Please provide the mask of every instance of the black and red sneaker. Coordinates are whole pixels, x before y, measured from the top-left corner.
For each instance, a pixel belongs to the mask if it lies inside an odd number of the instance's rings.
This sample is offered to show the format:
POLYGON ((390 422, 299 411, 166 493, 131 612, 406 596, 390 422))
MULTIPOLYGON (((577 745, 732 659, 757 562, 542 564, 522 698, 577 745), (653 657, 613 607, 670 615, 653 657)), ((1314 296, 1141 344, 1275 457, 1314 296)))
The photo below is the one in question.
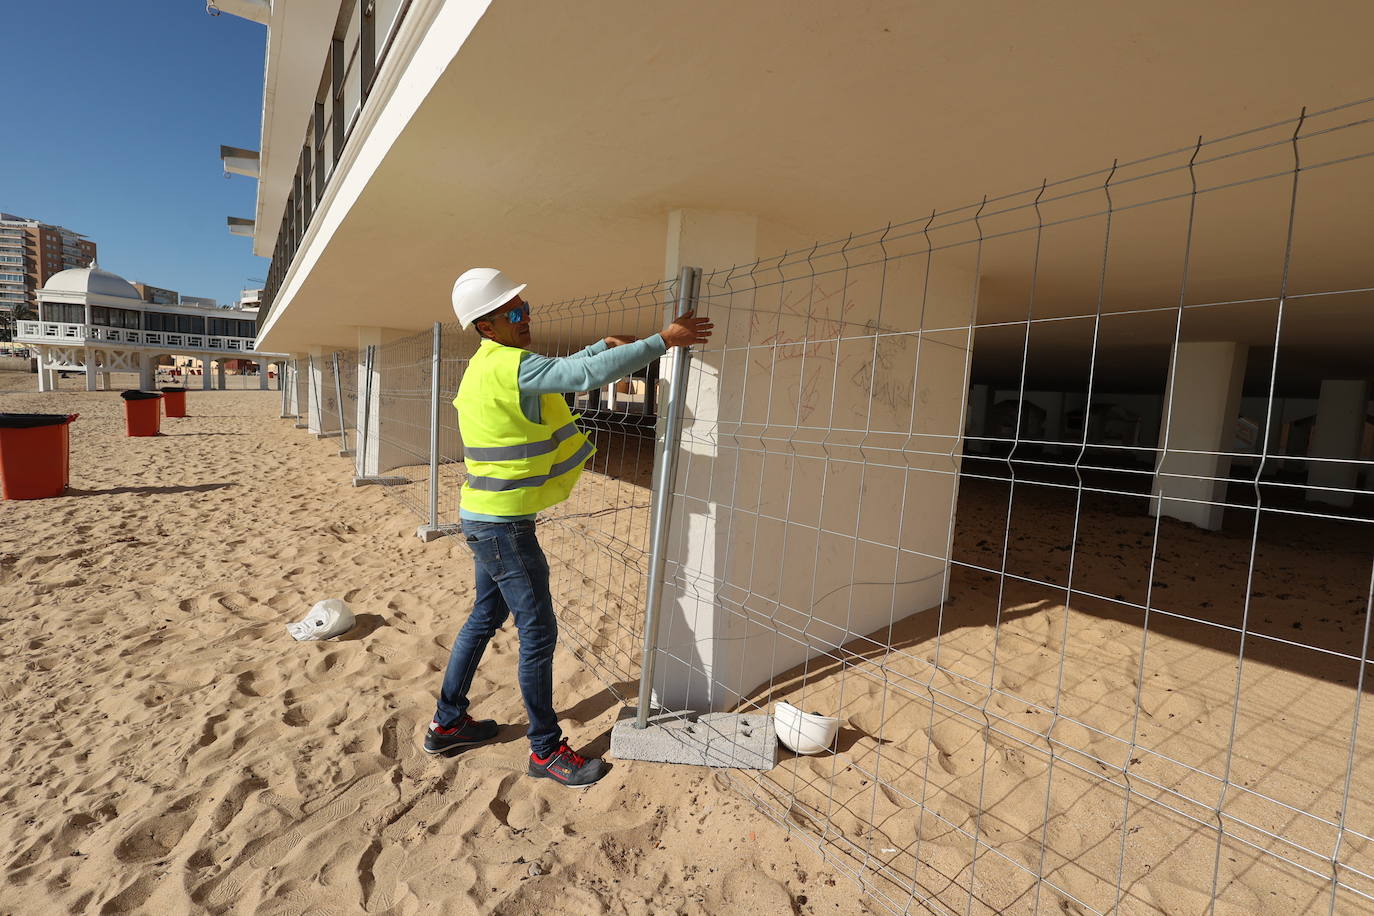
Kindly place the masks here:
POLYGON ((490 740, 498 734, 500 728, 494 720, 475 720, 470 716, 464 716, 457 725, 450 727, 439 726, 436 722, 431 722, 425 736, 423 747, 426 754, 441 754, 490 740))
POLYGON ((601 779, 607 771, 606 763, 599 758, 586 758, 573 751, 565 741, 561 742, 557 750, 544 759, 531 752, 528 773, 533 778, 548 778, 568 787, 584 787, 589 786, 601 779))

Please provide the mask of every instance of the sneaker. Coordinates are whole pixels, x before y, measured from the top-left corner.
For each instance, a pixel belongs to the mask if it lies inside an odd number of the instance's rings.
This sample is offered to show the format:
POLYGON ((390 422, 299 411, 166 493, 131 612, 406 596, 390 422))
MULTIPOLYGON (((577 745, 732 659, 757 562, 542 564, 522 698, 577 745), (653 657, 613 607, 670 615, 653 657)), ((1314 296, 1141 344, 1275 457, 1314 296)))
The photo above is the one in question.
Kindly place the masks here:
POLYGON ((571 787, 586 787, 596 782, 604 776, 607 771, 606 763, 599 758, 588 759, 574 752, 569 746, 566 741, 562 741, 556 751, 547 758, 543 758, 531 753, 527 772, 533 778, 550 778, 563 785, 571 787))
POLYGON ((436 722, 431 722, 425 735, 423 750, 429 754, 439 754, 491 740, 499 733, 499 727, 494 720, 475 720, 470 716, 465 716, 456 726, 450 727, 439 726, 436 722))

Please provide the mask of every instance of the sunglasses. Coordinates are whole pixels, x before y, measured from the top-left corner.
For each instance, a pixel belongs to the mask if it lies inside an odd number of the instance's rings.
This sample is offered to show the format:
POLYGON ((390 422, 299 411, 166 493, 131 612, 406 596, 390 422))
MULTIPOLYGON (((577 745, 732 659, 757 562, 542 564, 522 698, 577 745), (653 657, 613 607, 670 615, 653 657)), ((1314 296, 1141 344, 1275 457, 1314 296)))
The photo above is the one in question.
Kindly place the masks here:
POLYGON ((518 307, 503 311, 496 312, 495 315, 503 315, 512 324, 518 324, 528 320, 530 315, 530 307, 527 302, 518 307))

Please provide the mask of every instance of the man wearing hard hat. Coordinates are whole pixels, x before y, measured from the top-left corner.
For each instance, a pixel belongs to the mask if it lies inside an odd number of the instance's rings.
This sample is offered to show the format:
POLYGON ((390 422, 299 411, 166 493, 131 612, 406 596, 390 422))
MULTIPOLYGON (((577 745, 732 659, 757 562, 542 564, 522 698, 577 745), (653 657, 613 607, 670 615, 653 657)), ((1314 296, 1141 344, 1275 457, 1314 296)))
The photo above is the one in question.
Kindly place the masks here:
POLYGON ((452 305, 463 328, 474 327, 483 340, 468 364, 455 399, 468 474, 461 491, 460 529, 475 558, 475 602, 453 645, 434 717, 425 736, 424 751, 436 755, 492 739, 499 729, 494 720, 475 720, 468 714, 470 685, 487 644, 511 614, 520 636, 518 678, 529 720, 529 775, 574 787, 590 786, 605 774, 604 761, 576 754, 561 734, 554 705, 552 663, 558 633, 549 584, 549 566, 536 537, 536 513, 567 499, 594 447, 574 421, 563 394, 602 387, 647 365, 671 348, 706 342, 714 325, 688 312, 648 339, 612 336, 568 357, 547 357, 530 352, 530 307, 520 296, 525 286, 513 284, 498 270, 477 267, 462 274, 453 286, 452 305))

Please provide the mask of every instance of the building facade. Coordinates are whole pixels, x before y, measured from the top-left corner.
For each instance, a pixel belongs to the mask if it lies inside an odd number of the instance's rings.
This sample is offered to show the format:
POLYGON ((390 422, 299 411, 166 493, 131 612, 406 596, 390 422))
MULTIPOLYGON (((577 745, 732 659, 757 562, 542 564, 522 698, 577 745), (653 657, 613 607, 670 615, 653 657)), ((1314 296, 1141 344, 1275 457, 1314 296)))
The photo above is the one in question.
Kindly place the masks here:
POLYGON ((179 303, 180 297, 177 291, 161 288, 134 281, 131 285, 145 302, 163 305, 175 305, 179 303))
MULTIPOLYGON (((56 273, 37 294, 37 319, 17 321, 15 340, 37 353, 39 391, 55 390, 57 372, 84 371, 87 390, 98 390, 102 379, 108 390, 111 372, 139 371, 141 388, 153 387, 155 367, 170 356, 191 357, 201 362, 204 388, 214 387, 212 369, 218 367, 221 379, 232 358, 240 369, 247 360, 263 366, 270 355, 255 351, 256 313, 194 304, 161 305, 146 302, 134 286, 118 276, 94 265, 56 273)), ((267 374, 262 371, 261 387, 266 387, 267 374)))
POLYGON ((62 227, 8 213, 0 213, 0 339, 12 339, 14 312, 21 307, 34 309, 37 301, 36 294, 50 277, 64 270, 88 266, 97 256, 97 244, 82 235, 62 227))

